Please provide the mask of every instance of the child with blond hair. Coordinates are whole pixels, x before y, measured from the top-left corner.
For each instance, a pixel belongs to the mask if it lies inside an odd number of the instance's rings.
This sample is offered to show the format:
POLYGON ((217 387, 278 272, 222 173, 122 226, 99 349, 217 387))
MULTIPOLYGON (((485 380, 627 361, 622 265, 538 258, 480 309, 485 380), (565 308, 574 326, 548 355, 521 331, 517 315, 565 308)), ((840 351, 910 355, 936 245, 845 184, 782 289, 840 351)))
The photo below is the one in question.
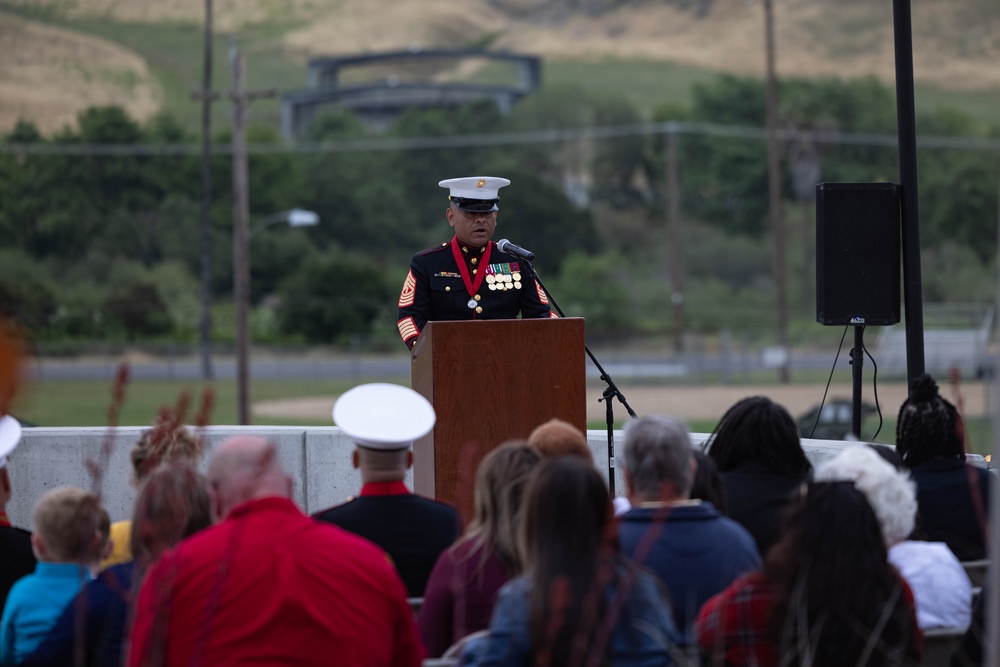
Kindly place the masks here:
POLYGON ((107 538, 101 531, 102 509, 96 496, 82 489, 71 487, 59 487, 44 494, 36 503, 32 513, 35 530, 32 536, 32 546, 38 561, 35 572, 17 581, 9 593, 0 622, 0 664, 18 664, 40 644, 65 608, 85 583, 91 579, 91 569, 99 559, 107 538))

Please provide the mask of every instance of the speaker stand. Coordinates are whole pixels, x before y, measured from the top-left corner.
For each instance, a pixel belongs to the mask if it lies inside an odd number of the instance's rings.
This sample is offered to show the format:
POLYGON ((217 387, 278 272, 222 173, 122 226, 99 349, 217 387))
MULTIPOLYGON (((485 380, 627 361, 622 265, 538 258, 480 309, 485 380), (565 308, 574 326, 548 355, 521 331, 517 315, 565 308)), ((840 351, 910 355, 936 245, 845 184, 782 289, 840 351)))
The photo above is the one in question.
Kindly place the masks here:
POLYGON ((862 372, 864 355, 863 334, 865 327, 857 324, 854 328, 854 347, 851 351, 852 378, 853 382, 852 403, 852 432, 860 442, 861 436, 862 406, 862 372))

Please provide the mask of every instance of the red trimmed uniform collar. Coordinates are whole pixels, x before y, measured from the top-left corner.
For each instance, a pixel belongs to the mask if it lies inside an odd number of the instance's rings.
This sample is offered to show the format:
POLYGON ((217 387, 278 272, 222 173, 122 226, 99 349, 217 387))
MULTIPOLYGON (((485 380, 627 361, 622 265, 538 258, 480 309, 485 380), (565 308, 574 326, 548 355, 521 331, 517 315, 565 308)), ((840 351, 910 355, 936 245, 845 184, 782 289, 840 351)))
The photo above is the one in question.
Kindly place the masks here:
POLYGON ((370 483, 364 484, 360 492, 360 497, 371 496, 388 496, 409 495, 410 491, 404 483, 400 481, 392 482, 370 483))

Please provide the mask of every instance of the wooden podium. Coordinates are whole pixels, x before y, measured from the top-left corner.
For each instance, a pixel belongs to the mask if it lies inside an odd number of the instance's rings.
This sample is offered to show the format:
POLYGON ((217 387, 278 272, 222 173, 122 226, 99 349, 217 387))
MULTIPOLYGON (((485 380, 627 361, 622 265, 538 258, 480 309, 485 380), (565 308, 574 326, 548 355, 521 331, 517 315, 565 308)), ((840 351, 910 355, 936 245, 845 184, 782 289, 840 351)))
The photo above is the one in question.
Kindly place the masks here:
POLYGON ((474 479, 477 466, 484 455, 507 439, 526 438, 537 425, 556 417, 586 430, 585 354, 584 318, 464 321, 428 321, 412 351, 411 387, 430 401, 438 416, 432 433, 414 444, 414 489, 418 493, 450 502, 459 507, 467 523, 472 516, 474 479))

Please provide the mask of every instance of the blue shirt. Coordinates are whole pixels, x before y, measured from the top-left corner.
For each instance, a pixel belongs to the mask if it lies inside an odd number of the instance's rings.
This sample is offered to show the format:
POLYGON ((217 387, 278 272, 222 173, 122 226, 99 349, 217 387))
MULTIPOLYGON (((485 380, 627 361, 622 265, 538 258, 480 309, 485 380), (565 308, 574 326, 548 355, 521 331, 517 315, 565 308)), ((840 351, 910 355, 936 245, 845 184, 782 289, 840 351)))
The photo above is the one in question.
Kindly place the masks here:
MULTIPOLYGON (((615 583, 605 593, 610 606, 621 604, 607 649, 607 658, 616 667, 662 667, 673 664, 671 655, 679 638, 668 605, 655 578, 642 570, 634 569, 627 571, 618 566, 618 584, 627 577, 631 582, 624 600, 618 600, 615 583)), ((529 597, 531 590, 531 581, 527 575, 523 575, 501 588, 487 635, 466 645, 461 664, 479 667, 501 667, 526 666, 534 664, 534 649, 531 645, 529 625, 529 597)))
POLYGON ((91 577, 88 569, 76 563, 48 563, 39 561, 33 574, 25 576, 16 582, 8 595, 0 623, 0 664, 11 665, 19 663, 32 652, 47 635, 67 605, 91 577))
POLYGON ((684 636, 683 643, 689 643, 690 630, 701 606, 712 596, 722 591, 741 574, 756 569, 762 564, 755 540, 743 526, 719 513, 710 502, 702 501, 695 504, 670 506, 661 508, 634 507, 619 518, 619 535, 622 553, 654 572, 668 589, 675 622, 684 636))

